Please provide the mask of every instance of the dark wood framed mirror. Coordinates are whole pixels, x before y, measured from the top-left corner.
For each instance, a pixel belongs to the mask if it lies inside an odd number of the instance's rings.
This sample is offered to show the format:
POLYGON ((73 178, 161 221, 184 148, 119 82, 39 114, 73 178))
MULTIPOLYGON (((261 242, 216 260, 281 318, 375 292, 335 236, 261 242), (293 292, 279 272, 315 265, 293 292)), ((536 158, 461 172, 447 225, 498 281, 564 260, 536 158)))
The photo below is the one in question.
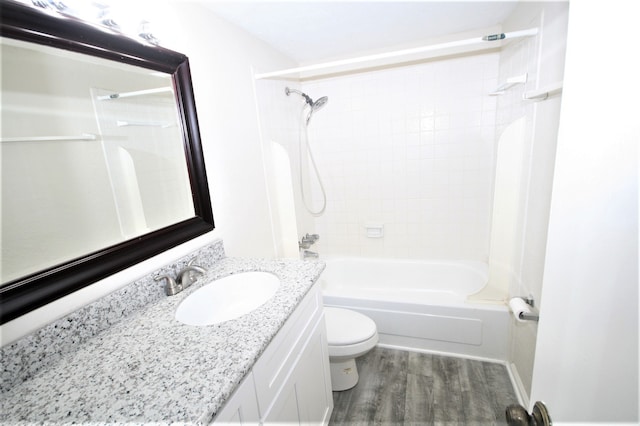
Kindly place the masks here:
MULTIPOLYGON (((132 39, 102 27, 19 3, 4 0, 0 6, 3 60, 2 195, 3 238, 2 243, 2 269, 11 271, 15 258, 27 264, 27 268, 4 274, 0 288, 0 320, 2 324, 207 232, 215 228, 201 143, 188 59, 185 55, 142 41, 132 39), (94 134, 83 134, 75 143, 99 144, 96 149, 67 141, 71 137, 16 137, 16 132, 35 133, 46 131, 37 128, 43 120, 17 115, 16 111, 34 110, 60 113, 66 108, 43 105, 52 96, 31 93, 24 98, 36 99, 38 105, 11 107, 13 91, 5 96, 5 73, 9 81, 13 67, 18 85, 28 78, 30 67, 17 61, 11 64, 10 49, 25 47, 74 62, 72 75, 65 76, 64 81, 83 78, 89 69, 97 64, 107 68, 102 74, 112 76, 116 71, 124 74, 122 88, 84 90, 96 130, 94 134), (39 215, 48 219, 82 214, 84 208, 58 198, 56 191, 64 192, 65 198, 71 191, 67 182, 93 182, 92 178, 75 169, 68 177, 52 179, 41 175, 42 167, 33 165, 38 161, 59 170, 90 162, 86 159, 74 160, 75 152, 92 149, 107 154, 111 150, 124 159, 116 166, 101 158, 100 164, 108 169, 103 175, 110 179, 107 201, 99 197, 100 190, 88 185, 80 192, 92 207, 104 203, 110 207, 101 207, 89 231, 76 232, 83 220, 70 220, 69 224, 45 223, 46 230, 55 229, 59 234, 56 240, 41 238, 34 231, 32 211, 43 210, 39 215), (161 79, 165 87, 135 91, 130 88, 128 93, 164 93, 163 98, 148 98, 143 121, 96 118, 104 106, 99 101, 125 98, 119 94, 134 80, 153 88, 161 79), (83 248, 75 248, 61 259, 57 250, 68 241, 81 240, 96 230, 106 228, 109 221, 116 223, 117 238, 106 238, 83 248), (32 188, 19 186, 25 181, 40 181, 46 193, 28 201, 47 204, 20 205, 22 194, 31 194, 32 188), (152 154, 136 147, 143 139, 147 145, 163 145, 156 140, 159 129, 168 129, 175 137, 166 139, 168 148, 157 148, 152 154), (156 104, 168 104, 170 121, 155 119, 156 104), (167 176, 166 165, 175 163, 184 180, 167 176), (176 215, 158 215, 166 206, 187 206, 176 215), (72 158, 71 163, 57 164, 56 150, 65 145, 65 155, 59 158, 72 158), (57 254, 42 262, 29 259, 42 251, 57 254), (116 219, 98 217, 103 211, 117 208, 116 219), (135 167, 140 158, 153 158, 156 169, 150 170, 150 161, 145 160, 144 167, 135 167), (182 186, 181 199, 164 187, 182 186), (134 169, 127 171, 128 180, 118 174, 125 165, 134 169), (65 179, 66 185, 56 186, 54 181, 65 179), (117 192, 115 180, 127 197, 117 192), (34 158, 39 152, 46 152, 39 161, 34 158), (20 161, 32 166, 34 173, 30 172, 20 161), (124 137, 122 131, 137 127, 124 137), (131 182, 141 185, 132 192, 131 182), (105 130, 107 121, 112 124, 113 129, 105 130), (23 156, 14 160, 14 151, 23 156), (77 65, 78 57, 85 65, 77 65)), ((82 122, 81 112, 73 117, 72 126, 82 122)), ((60 97, 66 102, 76 102, 73 94, 60 97)), ((139 105, 126 107, 129 113, 139 105)), ((67 85, 53 84, 57 90, 67 85)), ((28 82, 29 91, 35 85, 28 82)))

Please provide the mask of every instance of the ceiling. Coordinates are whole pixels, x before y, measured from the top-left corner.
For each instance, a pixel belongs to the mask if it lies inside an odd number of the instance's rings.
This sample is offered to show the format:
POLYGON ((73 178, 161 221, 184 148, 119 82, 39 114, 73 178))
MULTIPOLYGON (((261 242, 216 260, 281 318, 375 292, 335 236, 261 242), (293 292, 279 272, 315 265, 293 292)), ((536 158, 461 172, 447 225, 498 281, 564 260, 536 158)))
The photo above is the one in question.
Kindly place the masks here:
POLYGON ((301 64, 308 64, 374 52, 419 46, 424 41, 450 34, 486 28, 500 23, 511 14, 517 5, 517 1, 433 1, 429 0, 415 1, 307 1, 303 0, 275 1, 233 1, 199 0, 215 13, 252 34, 301 64))

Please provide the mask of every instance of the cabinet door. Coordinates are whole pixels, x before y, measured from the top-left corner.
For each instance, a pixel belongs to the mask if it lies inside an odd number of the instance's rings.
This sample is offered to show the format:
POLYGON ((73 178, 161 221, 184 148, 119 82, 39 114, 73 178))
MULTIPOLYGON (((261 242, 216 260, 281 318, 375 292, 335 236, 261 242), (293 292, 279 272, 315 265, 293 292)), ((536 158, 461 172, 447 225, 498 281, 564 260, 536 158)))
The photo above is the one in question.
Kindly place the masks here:
POLYGON ((248 376, 243 380, 219 412, 214 419, 213 424, 218 425, 224 425, 228 424, 239 425, 259 425, 259 416, 258 404, 255 391, 255 387, 253 375, 251 371, 248 376))
POLYGON ((298 406, 299 417, 301 424, 327 424, 333 408, 328 351, 326 339, 326 328, 323 315, 320 319, 306 347, 299 360, 294 373, 296 380, 295 386, 298 406))
POLYGON ((297 393, 295 383, 291 383, 287 381, 274 401, 268 412, 263 418, 263 424, 300 424, 300 414, 298 410, 297 393))
POLYGON ((263 418, 264 424, 273 423, 321 424, 327 424, 333 407, 330 378, 328 351, 326 340, 326 330, 323 314, 318 320, 288 376, 269 411, 263 418))
POLYGON ((271 406, 288 379, 312 332, 319 319, 323 315, 322 296, 317 283, 308 293, 259 358, 253 368, 258 402, 261 413, 272 412, 271 406))

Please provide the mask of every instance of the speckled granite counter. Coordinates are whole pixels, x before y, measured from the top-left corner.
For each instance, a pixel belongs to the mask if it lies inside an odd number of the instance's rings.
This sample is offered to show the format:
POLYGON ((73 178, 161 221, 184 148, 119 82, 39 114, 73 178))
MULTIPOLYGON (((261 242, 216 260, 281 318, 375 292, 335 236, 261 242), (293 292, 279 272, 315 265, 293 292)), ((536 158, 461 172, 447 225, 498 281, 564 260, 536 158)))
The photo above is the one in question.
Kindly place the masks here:
POLYGON ((212 419, 325 268, 323 262, 281 261, 223 258, 215 263, 206 274, 192 286, 176 296, 159 298, 138 310, 122 321, 95 335, 25 381, 14 384, 3 392, 0 420, 3 424, 44 422, 52 423, 207 423, 212 419), (184 325, 174 319, 175 309, 181 301, 208 281, 243 271, 263 271, 275 273, 281 280, 280 288, 271 300, 248 315, 213 326, 197 327, 184 325))

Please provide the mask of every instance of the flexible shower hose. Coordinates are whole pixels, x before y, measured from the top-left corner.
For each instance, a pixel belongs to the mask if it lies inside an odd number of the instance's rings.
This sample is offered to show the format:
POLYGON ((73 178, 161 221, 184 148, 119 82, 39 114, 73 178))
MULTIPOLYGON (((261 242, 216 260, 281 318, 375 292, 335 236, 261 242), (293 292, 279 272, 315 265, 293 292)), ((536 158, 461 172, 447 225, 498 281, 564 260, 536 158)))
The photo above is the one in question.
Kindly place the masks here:
POLYGON ((309 143, 308 126, 308 116, 305 116, 305 110, 304 107, 301 116, 301 121, 299 143, 299 174, 301 194, 302 200, 306 210, 313 216, 321 216, 324 212, 326 208, 327 199, 325 190, 309 143), (312 210, 307 201, 305 194, 303 180, 303 142, 306 147, 309 159, 310 159, 322 194, 323 200, 321 209, 317 211, 312 210))

